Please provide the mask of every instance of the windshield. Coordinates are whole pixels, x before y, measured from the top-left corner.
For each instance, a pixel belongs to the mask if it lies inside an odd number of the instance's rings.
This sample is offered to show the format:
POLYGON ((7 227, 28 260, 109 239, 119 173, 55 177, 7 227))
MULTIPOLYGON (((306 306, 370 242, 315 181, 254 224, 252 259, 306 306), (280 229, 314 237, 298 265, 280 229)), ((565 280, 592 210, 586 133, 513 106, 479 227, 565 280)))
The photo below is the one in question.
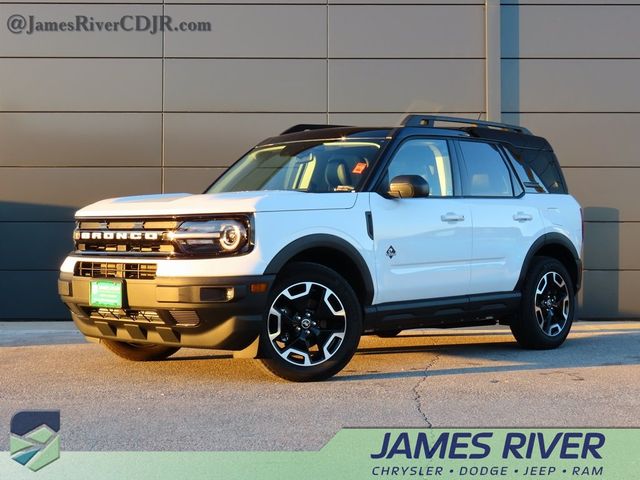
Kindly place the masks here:
POLYGON ((361 183, 365 173, 377 156, 384 140, 346 140, 304 141, 256 148, 241 159, 227 171, 208 189, 206 193, 270 190, 283 190, 318 193, 357 191, 361 183))

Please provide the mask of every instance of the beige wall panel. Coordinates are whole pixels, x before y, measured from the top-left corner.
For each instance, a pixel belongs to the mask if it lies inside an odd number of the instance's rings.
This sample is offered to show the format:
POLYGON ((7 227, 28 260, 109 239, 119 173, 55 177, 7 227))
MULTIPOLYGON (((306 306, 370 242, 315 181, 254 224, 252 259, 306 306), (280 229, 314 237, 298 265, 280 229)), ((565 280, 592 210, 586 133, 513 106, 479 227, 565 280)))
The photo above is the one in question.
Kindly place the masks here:
POLYGON ((165 155, 165 165, 176 166, 227 167, 261 140, 276 135, 295 124, 304 123, 326 123, 326 114, 262 114, 242 113, 238 114, 192 113, 170 113, 165 115, 164 127, 165 155))
POLYGON ((607 114, 603 113, 593 114, 541 114, 503 114, 503 121, 518 123, 549 140, 557 155, 562 166, 640 166, 640 138, 637 134, 640 129, 640 114, 607 114))
POLYGON ((637 94, 640 75, 640 60, 533 59, 502 61, 503 111, 510 112, 640 112, 640 95, 637 94))
POLYGON ((344 6, 330 6, 329 11, 329 19, 330 57, 374 58, 389 57, 411 58, 446 57, 484 57, 484 12, 481 6, 406 5, 386 6, 362 6, 346 5, 344 6))
POLYGON ((206 168, 202 167, 194 168, 178 168, 173 167, 165 169, 165 191, 168 193, 180 193, 185 192, 198 194, 203 193, 205 189, 226 170, 223 168, 206 168))
POLYGON ((460 4, 469 5, 484 5, 484 0, 328 0, 328 4, 363 4, 367 5, 384 4, 394 5, 395 4, 425 4, 430 5, 434 4, 443 5, 456 5, 460 4))
POLYGON ((584 252, 585 268, 589 269, 622 270, 640 270, 640 223, 631 222, 623 223, 614 222, 598 223, 586 222, 585 227, 585 243, 584 252))
POLYGON ((0 113, 0 166, 159 166, 161 161, 161 113, 21 113, 0 113))
POLYGON ((71 220, 76 209, 102 199, 130 195, 156 193, 160 191, 160 168, 20 168, 2 167, 0 171, 0 221, 14 220, 31 221, 71 220))
POLYGON ((166 5, 165 14, 173 17, 175 22, 184 19, 211 22, 211 32, 206 32, 165 34, 165 55, 171 57, 303 57, 326 57, 327 45, 326 6, 316 5, 166 5))
POLYGON ((640 318, 640 295, 638 295, 638 286, 640 282, 640 271, 584 271, 584 277, 583 286, 579 296, 580 300, 578 314, 580 318, 640 318))
POLYGON ((205 111, 224 112, 228 111, 271 112, 311 112, 326 111, 326 60, 210 59, 170 59, 165 61, 165 109, 172 111, 205 111))
POLYGON ((5 59, 0 59, 0 111, 139 111, 160 110, 162 103, 162 61, 158 59, 5 59))
POLYGON ((502 6, 502 56, 507 57, 538 57, 593 58, 597 57, 614 58, 637 58, 640 47, 640 35, 638 35, 638 25, 640 17, 640 6, 614 6, 605 4, 598 6, 506 6, 502 6))
POLYGON ((484 107, 484 60, 446 60, 442 59, 420 60, 390 60, 331 60, 329 67, 329 109, 333 112, 394 112, 417 111, 482 111, 484 107))
MULTIPOLYGON (((86 31, 70 32, 56 31, 13 34, 5 27, 11 15, 19 14, 26 18, 33 17, 35 22, 72 22, 75 27, 77 16, 92 17, 98 22, 118 22, 125 15, 134 17, 140 15, 149 16, 162 15, 162 5, 68 5, 64 4, 50 5, 23 5, 18 7, 14 5, 0 4, 0 23, 3 27, 0 31, 0 56, 88 56, 92 57, 109 56, 131 57, 136 56, 162 56, 162 34, 152 35, 148 32, 106 31, 86 31)), ((124 28, 134 28, 136 19, 127 19, 124 24, 124 28)))
POLYGON ((638 196, 638 185, 640 185, 640 168, 566 168, 564 171, 570 191, 580 203, 584 210, 585 220, 590 221, 640 221, 640 204, 637 200, 638 196))
POLYGON ((75 226, 75 222, 0 222, 0 235, 2 246, 0 250, 0 270, 35 270, 58 269, 65 257, 73 248, 72 233, 75 226), (16 252, 29 252, 24 255, 16 255, 16 252))

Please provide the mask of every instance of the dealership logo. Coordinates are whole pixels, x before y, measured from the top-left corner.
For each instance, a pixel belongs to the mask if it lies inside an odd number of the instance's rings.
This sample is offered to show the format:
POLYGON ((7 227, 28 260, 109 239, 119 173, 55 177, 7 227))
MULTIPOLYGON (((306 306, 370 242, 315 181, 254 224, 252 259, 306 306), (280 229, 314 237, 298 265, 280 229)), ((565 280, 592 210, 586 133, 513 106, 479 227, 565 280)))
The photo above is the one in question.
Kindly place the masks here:
POLYGON ((60 424, 60 411, 22 411, 13 416, 10 427, 10 453, 13 460, 33 471, 37 471, 57 460, 60 456, 60 440, 59 436, 60 424))

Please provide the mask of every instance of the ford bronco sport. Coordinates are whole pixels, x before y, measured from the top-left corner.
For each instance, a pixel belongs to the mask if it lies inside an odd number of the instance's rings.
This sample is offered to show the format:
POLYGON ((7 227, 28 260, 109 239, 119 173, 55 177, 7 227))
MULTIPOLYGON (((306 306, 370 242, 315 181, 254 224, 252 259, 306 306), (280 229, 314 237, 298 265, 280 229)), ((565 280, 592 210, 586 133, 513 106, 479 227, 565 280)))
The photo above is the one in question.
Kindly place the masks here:
POLYGON ((271 372, 290 381, 324 380, 340 371, 352 358, 362 334, 395 335, 407 328, 508 324, 520 346, 545 350, 561 345, 570 331, 581 277, 582 224, 580 207, 568 190, 550 143, 523 128, 499 123, 426 115, 409 115, 398 128, 364 128, 323 125, 297 125, 275 137, 264 140, 234 164, 201 195, 173 194, 126 197, 100 201, 76 213, 75 249, 62 264, 58 289, 79 330, 123 358, 140 361, 165 359, 182 347, 232 350, 237 357, 259 357, 271 372))

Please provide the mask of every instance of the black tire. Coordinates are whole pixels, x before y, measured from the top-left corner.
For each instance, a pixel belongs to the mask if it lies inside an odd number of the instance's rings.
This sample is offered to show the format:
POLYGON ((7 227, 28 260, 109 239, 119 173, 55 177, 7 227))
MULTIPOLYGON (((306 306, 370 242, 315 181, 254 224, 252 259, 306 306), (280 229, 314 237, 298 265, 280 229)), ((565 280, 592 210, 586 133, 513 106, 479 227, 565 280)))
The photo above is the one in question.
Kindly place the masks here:
POLYGON ((522 299, 519 316, 511 322, 510 328, 519 345, 528 349, 550 349, 558 347, 564 342, 570 330, 573 321, 575 310, 575 292, 571 277, 562 263, 552 257, 534 257, 525 279, 522 291, 522 299))
POLYGON ((178 351, 180 347, 169 347, 161 345, 154 345, 136 344, 117 341, 102 338, 101 342, 107 349, 118 356, 127 360, 140 362, 145 361, 157 361, 166 359, 178 351))
POLYGON ((392 330, 389 330, 377 332, 376 331, 375 335, 381 338, 393 338, 399 335, 402 331, 401 329, 396 329, 392 330))
POLYGON ((272 289, 267 303, 261 335, 261 361, 270 372, 288 381, 303 382, 324 380, 338 373, 350 361, 356 350, 362 333, 362 309, 356 294, 344 278, 331 269, 315 263, 299 262, 290 265, 279 275, 272 289))

